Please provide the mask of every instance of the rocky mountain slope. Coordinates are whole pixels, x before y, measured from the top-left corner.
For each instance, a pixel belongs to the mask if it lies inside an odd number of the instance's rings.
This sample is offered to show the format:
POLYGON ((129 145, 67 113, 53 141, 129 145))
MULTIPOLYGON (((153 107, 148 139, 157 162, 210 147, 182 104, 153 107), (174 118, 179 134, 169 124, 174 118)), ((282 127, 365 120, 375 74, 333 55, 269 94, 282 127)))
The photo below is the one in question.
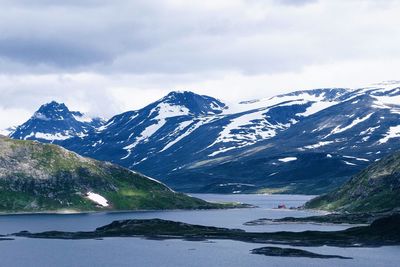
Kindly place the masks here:
POLYGON ((217 204, 213 204, 175 192, 170 189, 163 184, 140 174, 107 162, 102 162, 82 157, 75 153, 55 145, 29 141, 15 140, 0 136, 0 212, 32 212, 70 210, 79 211, 112 210, 159 209, 177 209, 210 208, 221 207, 217 204))
POLYGON ((66 105, 64 104, 53 101, 40 107, 28 121, 14 129, 10 135, 13 139, 32 140, 37 140, 42 142, 59 143, 62 141, 75 137, 83 138, 87 133, 95 128, 100 127, 104 123, 103 119, 97 118, 90 118, 78 111, 70 111, 66 105))
MULTIPOLYGON (((137 170, 161 180, 177 190, 192 192, 289 192, 318 194, 326 192, 338 186, 371 163, 383 157, 393 150, 400 149, 400 82, 393 81, 366 88, 354 89, 334 88, 299 91, 270 98, 243 102, 233 105, 228 105, 214 98, 195 94, 191 92, 173 92, 161 99, 139 110, 126 112, 112 118, 101 127, 93 128, 82 137, 77 136, 58 142, 63 146, 82 155, 117 163, 128 168, 137 170)), ((36 134, 29 131, 24 135, 13 134, 12 138, 45 140, 36 138, 36 134)))
POLYGON ((213 191, 238 191, 247 191, 272 189, 287 192, 319 194, 333 189, 364 168, 371 163, 400 148, 400 127, 400 88, 392 89, 361 89, 342 96, 340 102, 302 119, 276 136, 270 139, 262 140, 251 146, 235 150, 215 157, 197 161, 184 166, 180 169, 173 172, 165 181, 170 185, 190 183, 193 189, 198 186, 196 190, 213 191), (207 187, 201 187, 204 182, 212 180, 213 184, 209 183, 207 187), (203 181, 196 185, 191 181, 199 179, 203 181))
POLYGON ((373 164, 355 176, 338 189, 332 192, 314 199, 306 204, 306 208, 312 208, 339 211, 354 212, 374 212, 397 209, 400 207, 400 152, 397 152, 373 164))

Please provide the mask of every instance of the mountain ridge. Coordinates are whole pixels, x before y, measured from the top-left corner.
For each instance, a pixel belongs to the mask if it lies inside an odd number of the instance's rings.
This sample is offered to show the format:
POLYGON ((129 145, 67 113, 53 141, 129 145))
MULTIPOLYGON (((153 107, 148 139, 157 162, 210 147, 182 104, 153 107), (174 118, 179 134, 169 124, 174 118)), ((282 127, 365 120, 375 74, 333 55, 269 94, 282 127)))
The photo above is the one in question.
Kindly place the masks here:
POLYGON ((191 192, 260 192, 271 189, 283 192, 308 193, 324 193, 339 185, 372 162, 400 147, 397 141, 400 136, 400 88, 398 82, 374 87, 356 89, 334 88, 303 90, 268 98, 244 102, 235 106, 229 106, 214 98, 189 92, 173 92, 139 110, 124 112, 113 117, 101 126, 91 130, 87 136, 81 137, 77 136, 60 142, 61 145, 82 155, 109 161, 140 171, 165 182, 176 189, 191 192), (332 173, 325 180, 318 166, 323 166, 332 173), (287 156, 298 159, 290 162, 279 161, 287 156), (304 164, 306 160, 310 160, 311 164, 304 164), (250 188, 242 184, 251 184, 250 188), (301 187, 309 188, 302 191, 301 187), (230 186, 235 183, 239 186, 230 186))

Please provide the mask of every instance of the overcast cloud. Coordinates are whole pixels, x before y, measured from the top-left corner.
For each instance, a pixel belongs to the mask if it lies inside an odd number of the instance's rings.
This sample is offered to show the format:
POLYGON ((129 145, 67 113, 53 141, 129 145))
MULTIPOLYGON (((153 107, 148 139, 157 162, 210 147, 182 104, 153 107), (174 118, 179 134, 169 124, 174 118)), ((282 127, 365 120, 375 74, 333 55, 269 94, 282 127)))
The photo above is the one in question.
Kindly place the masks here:
POLYGON ((23 122, 44 102, 55 100, 64 102, 73 109, 107 117, 123 111, 139 108, 173 90, 189 90, 217 97, 228 102, 269 96, 297 89, 323 87, 355 87, 386 80, 399 79, 400 61, 400 1, 346 0, 331 1, 303 0, 142 0, 132 1, 124 0, 104 1, 66 0, 62 1, 40 0, 0 0, 0 129, 23 122))

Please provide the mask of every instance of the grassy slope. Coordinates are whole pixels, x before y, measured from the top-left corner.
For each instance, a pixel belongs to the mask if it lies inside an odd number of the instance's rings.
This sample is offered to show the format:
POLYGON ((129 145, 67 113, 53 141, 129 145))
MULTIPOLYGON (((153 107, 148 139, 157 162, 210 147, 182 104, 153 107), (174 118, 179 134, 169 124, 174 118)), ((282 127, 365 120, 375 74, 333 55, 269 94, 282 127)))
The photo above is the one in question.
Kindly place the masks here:
POLYGON ((371 165, 366 169, 354 177, 338 189, 328 194, 315 198, 306 204, 306 208, 354 212, 372 212, 394 209, 400 207, 400 151, 371 165))
POLYGON ((0 137, 0 212, 22 212, 51 211, 63 209, 69 209, 79 211, 104 210, 168 209, 218 208, 222 205, 213 204, 178 193, 174 192, 164 185, 139 174, 118 166, 82 157, 55 145, 26 141, 16 140, 0 137), (101 207, 84 196, 88 192, 93 192, 101 195, 107 199, 110 205, 106 208, 101 207))

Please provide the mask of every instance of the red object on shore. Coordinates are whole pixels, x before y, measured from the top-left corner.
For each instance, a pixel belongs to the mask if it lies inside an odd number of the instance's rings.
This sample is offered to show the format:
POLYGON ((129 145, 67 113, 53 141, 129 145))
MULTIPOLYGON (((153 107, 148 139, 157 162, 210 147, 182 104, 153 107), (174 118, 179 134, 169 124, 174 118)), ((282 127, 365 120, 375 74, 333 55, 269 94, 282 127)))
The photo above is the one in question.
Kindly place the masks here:
POLYGON ((285 204, 279 204, 278 207, 278 209, 286 209, 287 208, 285 204))

